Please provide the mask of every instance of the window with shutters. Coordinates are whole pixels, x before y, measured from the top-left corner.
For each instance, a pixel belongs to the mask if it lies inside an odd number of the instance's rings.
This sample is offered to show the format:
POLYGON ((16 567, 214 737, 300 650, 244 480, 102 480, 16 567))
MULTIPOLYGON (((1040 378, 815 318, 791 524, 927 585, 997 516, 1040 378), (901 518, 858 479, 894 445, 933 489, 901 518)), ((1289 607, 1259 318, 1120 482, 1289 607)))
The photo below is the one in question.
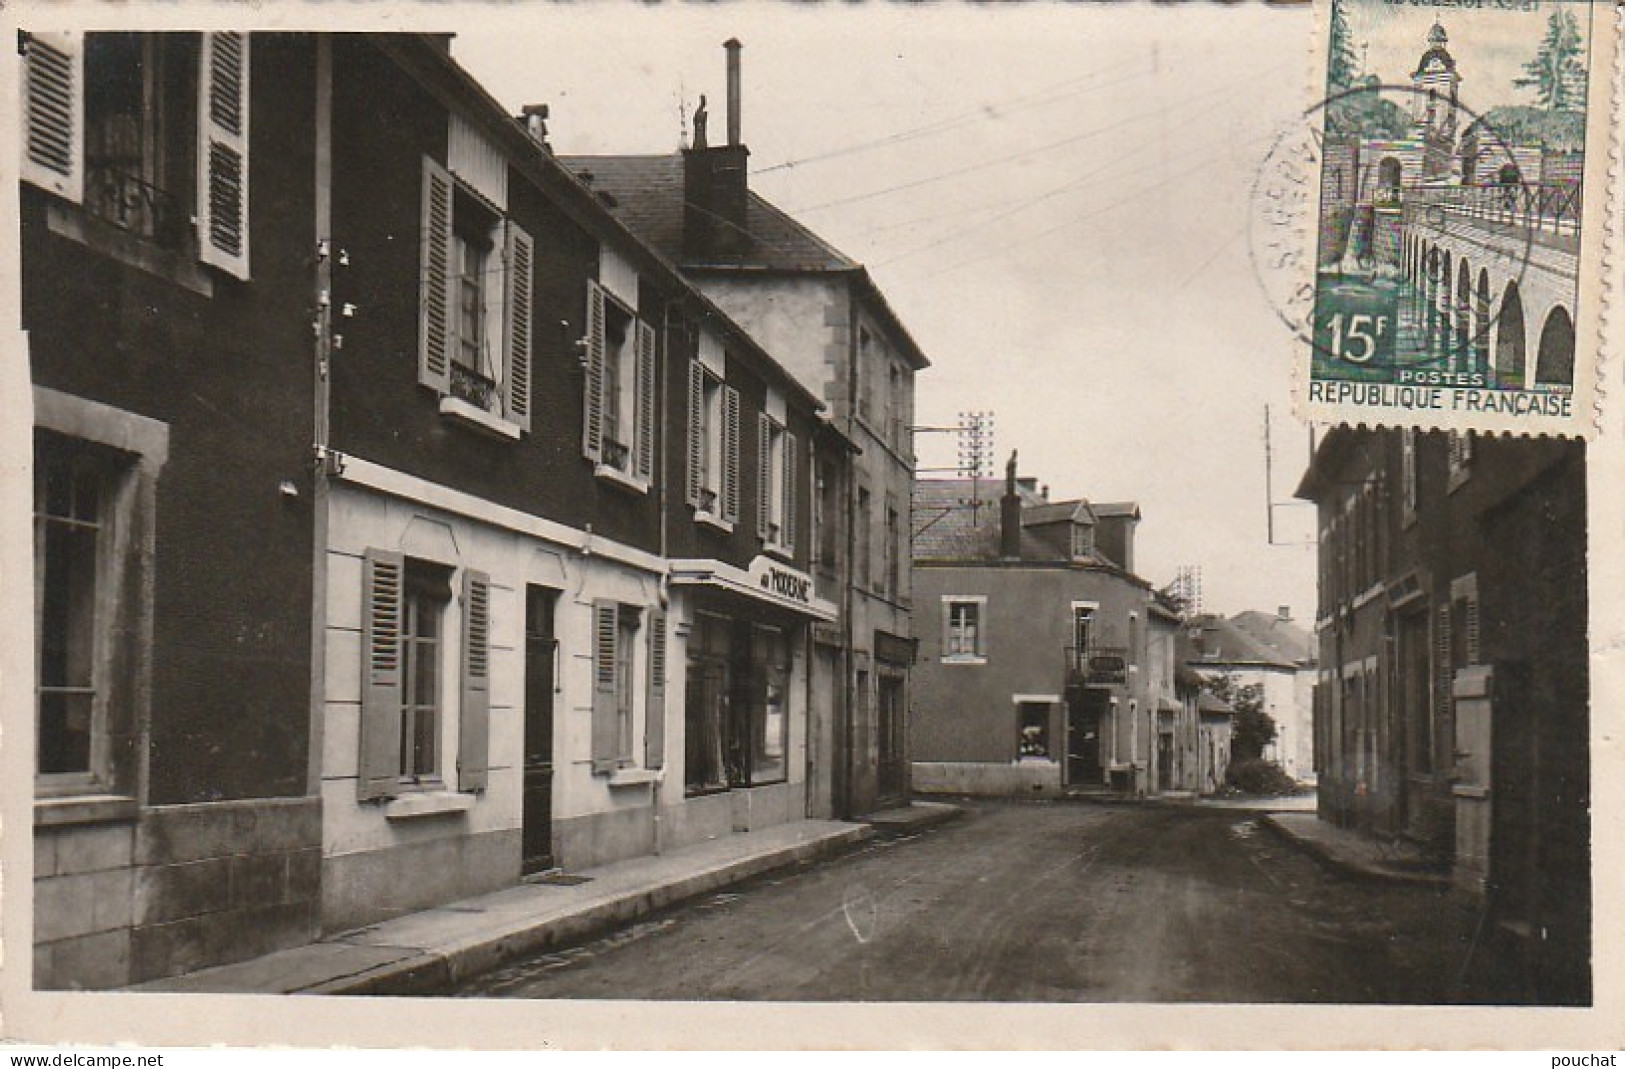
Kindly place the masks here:
POLYGON ((798 440, 781 422, 766 413, 760 413, 758 419, 758 535, 767 549, 787 556, 794 553, 798 457, 798 440))
POLYGON ((587 329, 585 340, 586 370, 583 450, 598 476, 638 491, 646 491, 652 482, 656 435, 655 398, 657 341, 654 329, 637 317, 634 311, 596 282, 589 279, 587 329))
POLYGON ((391 551, 369 550, 363 566, 363 688, 357 775, 360 799, 383 800, 408 791, 444 789, 454 781, 457 791, 482 791, 487 785, 491 659, 491 583, 484 573, 405 556, 391 551))
POLYGON ((1466 481, 1471 474, 1474 440, 1472 432, 1452 430, 1448 432, 1448 472, 1447 491, 1452 492, 1466 481))
POLYGON ((249 278, 249 142, 250 34, 238 33, 57 33, 22 34, 23 179, 82 207, 84 214, 127 234, 244 279, 249 278))
POLYGON ((488 434, 512 439, 529 428, 533 316, 533 241, 526 232, 465 181, 430 158, 424 159, 422 216, 419 382, 440 394, 440 413, 488 434))
POLYGON ((887 502, 884 535, 884 557, 886 590, 887 594, 895 599, 901 595, 901 565, 900 516, 893 495, 888 495, 887 502))
MULTIPOLYGON (((634 682, 638 634, 642 628, 643 611, 637 607, 601 599, 594 602, 592 738, 592 759, 594 771, 607 774, 636 764, 635 734, 636 710, 634 682)), ((648 752, 647 730, 644 739, 646 756, 648 752)), ((651 647, 651 662, 656 651, 651 647)))
POLYGON ((1416 518, 1419 499, 1419 478, 1417 458, 1417 440, 1415 430, 1407 427, 1400 430, 1401 466, 1400 484, 1402 508, 1401 522, 1407 525, 1414 522, 1416 518))
POLYGON ((986 598, 981 596, 970 597, 944 596, 943 601, 943 622, 942 663, 986 663, 986 643, 983 619, 986 607, 986 598))
POLYGON ((695 519, 730 532, 738 517, 738 442, 739 395, 716 371, 697 360, 690 360, 687 499, 695 511, 695 519))

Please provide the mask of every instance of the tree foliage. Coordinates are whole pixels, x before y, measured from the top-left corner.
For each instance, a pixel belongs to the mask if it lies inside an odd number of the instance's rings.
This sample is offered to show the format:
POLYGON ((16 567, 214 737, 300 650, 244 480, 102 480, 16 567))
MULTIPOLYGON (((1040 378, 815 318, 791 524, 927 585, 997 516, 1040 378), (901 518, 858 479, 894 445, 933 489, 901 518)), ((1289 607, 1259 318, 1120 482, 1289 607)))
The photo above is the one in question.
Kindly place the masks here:
POLYGON ((1334 2, 1330 20, 1328 68, 1328 88, 1331 95, 1353 87, 1360 74, 1354 46, 1343 2, 1334 2))
POLYGON ((1242 684, 1231 672, 1205 679, 1203 686, 1211 693, 1231 706, 1233 727, 1231 745, 1231 758, 1234 763, 1261 758, 1265 748, 1277 738, 1277 728, 1273 718, 1264 710, 1263 689, 1260 684, 1242 684))
POLYGON ((1585 100, 1586 72, 1581 60, 1583 44, 1578 24, 1572 12, 1559 4, 1548 19, 1546 33, 1533 59, 1524 65, 1526 77, 1514 79, 1514 87, 1533 88, 1539 105, 1549 111, 1573 111, 1582 109, 1585 100))

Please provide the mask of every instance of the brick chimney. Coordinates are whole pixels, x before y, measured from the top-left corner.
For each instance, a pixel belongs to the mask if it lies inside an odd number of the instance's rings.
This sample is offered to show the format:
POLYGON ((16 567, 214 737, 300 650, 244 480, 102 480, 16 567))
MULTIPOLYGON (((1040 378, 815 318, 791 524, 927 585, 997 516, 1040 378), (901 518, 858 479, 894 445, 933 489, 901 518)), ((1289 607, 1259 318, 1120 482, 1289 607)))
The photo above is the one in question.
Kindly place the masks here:
POLYGON ((1005 491, 1001 499, 1000 553, 1002 558, 1011 559, 1019 558, 1021 553, 1022 501, 1017 489, 1017 452, 1013 451, 1007 464, 1005 491))
POLYGON ((725 43, 727 51, 727 145, 710 147, 705 135, 703 99, 695 118, 695 144, 683 152, 685 198, 683 252, 690 257, 737 254, 750 247, 747 225, 748 181, 748 150, 741 141, 742 107, 741 43, 735 38, 725 43))

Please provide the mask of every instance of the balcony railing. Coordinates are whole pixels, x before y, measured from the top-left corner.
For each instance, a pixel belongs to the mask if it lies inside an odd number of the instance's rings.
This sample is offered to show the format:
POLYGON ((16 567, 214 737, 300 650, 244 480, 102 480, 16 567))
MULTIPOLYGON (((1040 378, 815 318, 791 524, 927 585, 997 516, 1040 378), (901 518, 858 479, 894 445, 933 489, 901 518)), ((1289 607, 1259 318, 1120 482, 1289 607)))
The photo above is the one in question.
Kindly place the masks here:
POLYGON ((1581 211, 1581 186, 1576 181, 1532 184, 1424 186, 1406 188, 1402 201, 1407 210, 1407 222, 1440 222, 1439 213, 1565 236, 1578 234, 1581 211))
POLYGON ((1125 647, 1101 646, 1092 645, 1087 647, 1065 647, 1068 682, 1088 686, 1126 684, 1129 665, 1129 650, 1125 647))
POLYGON ((186 242, 189 216, 172 194, 143 179, 108 166, 91 164, 87 166, 84 203, 88 211, 119 228, 152 240, 169 249, 182 250, 186 242))

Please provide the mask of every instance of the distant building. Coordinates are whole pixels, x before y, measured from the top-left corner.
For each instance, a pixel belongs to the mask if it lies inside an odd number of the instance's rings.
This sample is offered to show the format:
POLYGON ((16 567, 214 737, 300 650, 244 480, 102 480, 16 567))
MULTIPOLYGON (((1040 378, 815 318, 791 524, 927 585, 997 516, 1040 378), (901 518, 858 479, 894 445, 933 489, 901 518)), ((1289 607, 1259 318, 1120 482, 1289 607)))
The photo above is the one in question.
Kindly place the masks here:
POLYGON ((1174 718, 1183 711, 1174 674, 1178 615, 1130 567, 1139 509, 1131 503, 1050 502, 1031 480, 1016 478, 1013 456, 1004 481, 922 480, 916 486, 913 554, 922 633, 911 741, 916 789, 989 794, 1057 793, 1066 788, 1107 789, 1138 795, 1172 786, 1176 757, 1174 718), (1168 743, 1158 741, 1162 713, 1168 713, 1168 743))
POLYGON ((1579 441, 1339 428, 1322 440, 1297 494, 1317 503, 1320 523, 1319 644, 1314 724, 1320 819, 1375 836, 1410 839, 1451 870, 1458 884, 1483 897, 1486 926, 1476 954, 1509 962, 1513 1001, 1584 1003, 1590 999, 1591 920, 1585 448, 1579 441))
POLYGON ((1185 624, 1190 641, 1188 667, 1209 679, 1226 674, 1239 684, 1259 686, 1264 709, 1276 725, 1277 737, 1265 750, 1263 757, 1276 761, 1289 776, 1304 782, 1314 781, 1312 714, 1315 661, 1311 636, 1293 623, 1285 606, 1273 614, 1249 611, 1226 618, 1210 614, 1195 616, 1185 624))

